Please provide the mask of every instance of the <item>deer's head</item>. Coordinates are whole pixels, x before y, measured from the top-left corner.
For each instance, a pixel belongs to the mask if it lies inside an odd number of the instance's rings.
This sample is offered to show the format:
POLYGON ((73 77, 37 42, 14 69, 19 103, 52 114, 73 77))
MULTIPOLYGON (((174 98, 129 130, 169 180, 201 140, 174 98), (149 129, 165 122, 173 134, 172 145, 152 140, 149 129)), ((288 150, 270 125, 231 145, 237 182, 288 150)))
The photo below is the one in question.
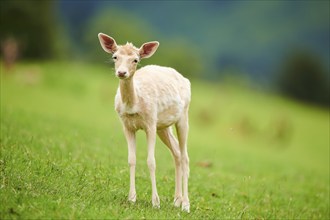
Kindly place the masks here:
POLYGON ((131 78, 134 74, 137 68, 137 64, 139 63, 141 59, 151 57, 155 53, 160 43, 156 41, 144 43, 140 48, 135 47, 132 43, 128 43, 125 45, 117 45, 116 41, 111 37, 103 33, 99 33, 98 36, 101 45, 105 52, 112 54, 112 58, 115 64, 115 73, 118 78, 123 80, 131 78))

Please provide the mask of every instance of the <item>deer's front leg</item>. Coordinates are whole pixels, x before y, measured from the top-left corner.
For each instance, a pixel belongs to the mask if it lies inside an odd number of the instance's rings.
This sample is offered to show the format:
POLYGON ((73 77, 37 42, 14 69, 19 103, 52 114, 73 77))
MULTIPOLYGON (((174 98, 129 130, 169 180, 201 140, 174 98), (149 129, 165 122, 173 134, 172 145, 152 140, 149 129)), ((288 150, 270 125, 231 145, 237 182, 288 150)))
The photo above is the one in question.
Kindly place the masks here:
POLYGON ((151 181, 152 187, 152 203, 153 207, 158 208, 160 208, 160 202, 157 190, 156 183, 156 178, 155 174, 156 166, 155 157, 155 153, 156 133, 156 128, 154 128, 146 131, 147 135, 148 150, 148 154, 147 163, 149 168, 151 181))
POLYGON ((136 157, 136 147, 135 136, 135 132, 130 131, 126 129, 123 130, 125 130, 125 134, 128 146, 128 162, 130 169, 130 188, 128 198, 129 201, 134 203, 136 200, 135 178, 136 157))

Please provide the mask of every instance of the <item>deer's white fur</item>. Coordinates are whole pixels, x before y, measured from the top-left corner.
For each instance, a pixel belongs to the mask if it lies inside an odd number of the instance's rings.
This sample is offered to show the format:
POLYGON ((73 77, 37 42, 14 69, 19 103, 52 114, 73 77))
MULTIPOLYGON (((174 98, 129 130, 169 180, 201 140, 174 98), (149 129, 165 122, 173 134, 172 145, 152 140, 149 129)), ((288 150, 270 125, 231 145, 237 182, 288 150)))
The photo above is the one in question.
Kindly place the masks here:
POLYGON ((105 51, 112 54, 115 62, 115 72, 117 77, 120 78, 119 87, 115 99, 115 108, 122 122, 128 146, 128 161, 130 168, 130 189, 128 199, 132 202, 136 202, 135 177, 136 155, 135 132, 140 129, 145 131, 147 136, 148 150, 148 155, 147 162, 150 172, 152 187, 152 203, 154 207, 160 207, 160 202, 156 187, 155 168, 156 170, 155 153, 156 133, 172 153, 175 162, 176 174, 176 181, 174 204, 176 207, 182 205, 182 210, 189 212, 190 208, 188 193, 189 161, 187 150, 188 122, 188 111, 191 97, 190 82, 179 73, 172 68, 153 65, 146 66, 137 70, 137 63, 140 59, 152 56, 159 46, 159 42, 151 42, 143 44, 139 49, 128 43, 125 45, 117 45, 114 39, 104 34, 100 33, 98 36, 102 47, 105 51), (178 142, 173 134, 170 126, 175 125, 178 137, 178 142))

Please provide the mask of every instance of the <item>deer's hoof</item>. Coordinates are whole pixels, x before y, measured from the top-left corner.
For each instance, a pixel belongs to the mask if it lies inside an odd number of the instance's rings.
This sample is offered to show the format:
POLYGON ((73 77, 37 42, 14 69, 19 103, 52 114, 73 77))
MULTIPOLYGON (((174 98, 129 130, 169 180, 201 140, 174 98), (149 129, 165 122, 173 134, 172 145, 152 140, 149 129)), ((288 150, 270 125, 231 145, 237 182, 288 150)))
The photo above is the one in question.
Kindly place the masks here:
POLYGON ((136 202, 136 193, 132 193, 132 195, 130 192, 128 199, 129 202, 134 203, 136 202))
POLYGON ((182 202, 182 198, 179 196, 180 197, 176 197, 174 200, 174 206, 176 207, 180 207, 182 202))
POLYGON ((190 213, 190 203, 188 202, 183 202, 182 205, 182 211, 189 213, 190 213))
POLYGON ((154 208, 160 208, 160 200, 158 195, 156 194, 152 196, 152 204, 154 208))

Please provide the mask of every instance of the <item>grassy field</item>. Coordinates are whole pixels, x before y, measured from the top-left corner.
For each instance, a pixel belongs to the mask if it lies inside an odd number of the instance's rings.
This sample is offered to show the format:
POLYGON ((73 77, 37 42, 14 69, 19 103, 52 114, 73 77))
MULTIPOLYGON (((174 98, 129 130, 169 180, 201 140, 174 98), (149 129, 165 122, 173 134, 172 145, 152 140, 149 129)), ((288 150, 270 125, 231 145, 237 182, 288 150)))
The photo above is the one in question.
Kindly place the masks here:
POLYGON ((158 193, 161 201, 161 209, 153 209, 151 203, 151 186, 146 162, 147 154, 145 136, 143 132, 138 132, 137 163, 136 183, 137 187, 137 204, 130 204, 127 200, 129 185, 129 175, 126 143, 119 120, 114 110, 113 101, 118 82, 112 73, 112 68, 106 65, 99 67, 82 64, 54 63, 33 63, 21 64, 8 73, 1 72, 1 140, 0 219, 68 219, 87 218, 98 219, 113 218, 136 219, 171 219, 178 218, 203 219, 329 219, 329 111, 306 106, 272 95, 262 93, 250 89, 226 84, 212 84, 192 80, 192 103, 190 111, 190 133, 188 146, 191 164, 190 188, 191 214, 184 213, 172 205, 174 190, 174 165, 170 154, 165 146, 157 139, 156 153, 158 193))

